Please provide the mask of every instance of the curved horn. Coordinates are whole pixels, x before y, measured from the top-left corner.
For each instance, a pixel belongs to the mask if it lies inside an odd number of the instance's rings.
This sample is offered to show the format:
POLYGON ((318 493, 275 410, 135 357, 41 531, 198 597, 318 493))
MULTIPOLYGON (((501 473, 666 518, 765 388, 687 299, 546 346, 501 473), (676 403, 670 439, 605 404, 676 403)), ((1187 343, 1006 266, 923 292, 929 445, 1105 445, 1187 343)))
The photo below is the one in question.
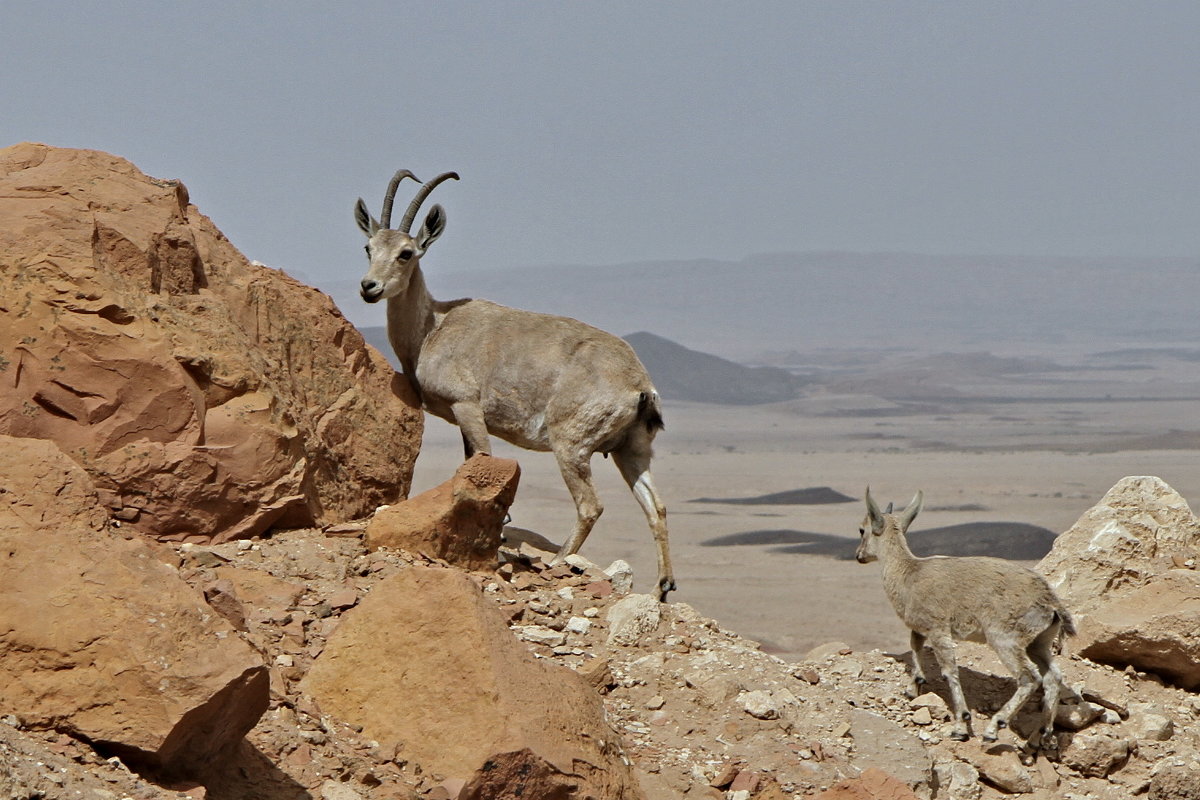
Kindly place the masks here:
POLYGON ((447 172, 439 175, 423 185, 410 204, 398 229, 405 234, 409 234, 409 229, 421 205, 436 186, 445 180, 450 179, 459 180, 459 175, 454 172, 447 172))
POLYGON ((382 228, 388 228, 390 224, 390 220, 394 199, 399 183, 405 178, 411 178, 419 183, 419 179, 409 170, 403 169, 396 172, 389 184, 385 197, 383 205, 380 223, 382 228))

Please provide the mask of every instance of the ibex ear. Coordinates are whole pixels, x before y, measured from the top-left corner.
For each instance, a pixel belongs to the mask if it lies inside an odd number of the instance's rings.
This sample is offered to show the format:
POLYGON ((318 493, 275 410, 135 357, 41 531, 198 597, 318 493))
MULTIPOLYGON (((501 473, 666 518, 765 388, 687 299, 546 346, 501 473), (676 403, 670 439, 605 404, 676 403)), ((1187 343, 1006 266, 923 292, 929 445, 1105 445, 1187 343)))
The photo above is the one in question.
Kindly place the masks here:
POLYGON ((359 228, 369 237, 373 236, 379 229, 380 225, 368 212, 365 202, 360 197, 355 206, 354 213, 355 219, 359 228))
POLYGON ((423 252, 441 235, 445 228, 446 222, 446 214, 443 207, 439 204, 435 204, 428 213, 425 219, 421 230, 416 238, 419 249, 423 252))
POLYGON ((906 531, 918 514, 923 506, 923 492, 918 491, 908 506, 903 510, 899 516, 898 521, 901 531, 906 531))
POLYGON ((865 501, 867 509, 868 520, 871 526, 873 533, 877 535, 883 532, 884 525, 883 514, 878 507, 871 495, 868 487, 865 494, 865 501))

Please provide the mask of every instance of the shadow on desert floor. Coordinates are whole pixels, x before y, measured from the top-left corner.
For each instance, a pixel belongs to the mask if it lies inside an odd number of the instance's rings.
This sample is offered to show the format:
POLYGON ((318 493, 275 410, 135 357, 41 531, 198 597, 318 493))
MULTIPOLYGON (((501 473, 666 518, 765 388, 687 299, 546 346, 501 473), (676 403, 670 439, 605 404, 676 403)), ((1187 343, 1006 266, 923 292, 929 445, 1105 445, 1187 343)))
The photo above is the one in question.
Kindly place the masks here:
MULTIPOLYGON (((1056 534, 1045 528, 1027 523, 1005 522, 972 522, 909 532, 907 536, 910 548, 916 556, 946 555, 951 556, 988 556, 1021 561, 1039 560, 1050 550, 1056 534)), ((842 536, 786 529, 767 529, 741 532, 713 538, 700 542, 701 546, 714 547, 752 545, 773 546, 772 553, 828 556, 843 560, 853 559, 858 541, 842 536)))

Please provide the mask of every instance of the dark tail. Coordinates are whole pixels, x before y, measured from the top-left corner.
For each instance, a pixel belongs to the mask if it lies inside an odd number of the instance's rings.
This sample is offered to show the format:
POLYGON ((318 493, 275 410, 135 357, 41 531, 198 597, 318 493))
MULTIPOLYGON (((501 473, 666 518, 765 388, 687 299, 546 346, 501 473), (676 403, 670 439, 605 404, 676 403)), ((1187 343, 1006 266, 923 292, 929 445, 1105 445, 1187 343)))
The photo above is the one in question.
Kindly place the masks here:
POLYGON ((1061 607, 1055 610, 1058 617, 1061 622, 1061 633, 1063 637, 1070 637, 1077 635, 1077 629, 1073 618, 1069 611, 1061 607))
POLYGON ((652 434, 659 430, 665 429, 665 425, 662 417, 658 394, 653 391, 649 393, 642 391, 639 396, 637 415, 638 420, 644 423, 648 432, 652 434))

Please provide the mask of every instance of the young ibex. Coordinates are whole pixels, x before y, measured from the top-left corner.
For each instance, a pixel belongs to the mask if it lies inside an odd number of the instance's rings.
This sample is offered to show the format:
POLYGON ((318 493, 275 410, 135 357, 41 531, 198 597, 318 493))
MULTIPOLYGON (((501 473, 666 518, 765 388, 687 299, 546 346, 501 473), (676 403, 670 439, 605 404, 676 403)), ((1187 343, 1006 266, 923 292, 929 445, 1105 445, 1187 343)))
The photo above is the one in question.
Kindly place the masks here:
POLYGON ((1043 692, 1041 725, 1028 739, 1027 749, 1052 748, 1054 719, 1059 697, 1064 690, 1062 675, 1052 659, 1060 636, 1076 633, 1071 615, 1041 574, 996 557, 914 557, 904 535, 921 508, 923 496, 919 491, 906 509, 893 515, 891 505, 882 513, 867 490, 865 498, 867 513, 860 530, 861 540, 855 556, 860 563, 882 561, 884 589, 898 615, 911 632, 913 686, 905 694, 912 697, 921 692, 926 681, 918 654, 928 641, 949 687, 954 718, 952 738, 968 739, 970 714, 959 682, 954 639, 987 643, 1017 680, 1017 689, 1005 705, 992 717, 982 736, 985 741, 993 741, 1040 684, 1043 692))
POLYGON ((653 438, 663 426, 659 397, 643 365, 626 341, 576 320, 509 308, 480 299, 434 301, 427 288, 418 262, 445 228, 446 216, 441 205, 433 205, 416 236, 408 232, 420 207, 436 185, 458 175, 446 172, 421 186, 397 229, 389 229, 393 201, 400 181, 416 177, 402 169, 390 180, 379 222, 370 216, 362 199, 355 206, 355 221, 368 238, 366 249, 370 266, 361 283, 361 297, 370 304, 387 298, 387 334, 405 373, 428 411, 460 427, 467 457, 475 453, 490 453, 489 433, 528 450, 552 451, 576 506, 577 520, 572 534, 555 557, 558 561, 578 551, 603 510, 592 484, 590 462, 594 452, 610 455, 644 511, 659 552, 657 593, 662 601, 675 586, 669 555, 666 514, 650 472, 653 438))

